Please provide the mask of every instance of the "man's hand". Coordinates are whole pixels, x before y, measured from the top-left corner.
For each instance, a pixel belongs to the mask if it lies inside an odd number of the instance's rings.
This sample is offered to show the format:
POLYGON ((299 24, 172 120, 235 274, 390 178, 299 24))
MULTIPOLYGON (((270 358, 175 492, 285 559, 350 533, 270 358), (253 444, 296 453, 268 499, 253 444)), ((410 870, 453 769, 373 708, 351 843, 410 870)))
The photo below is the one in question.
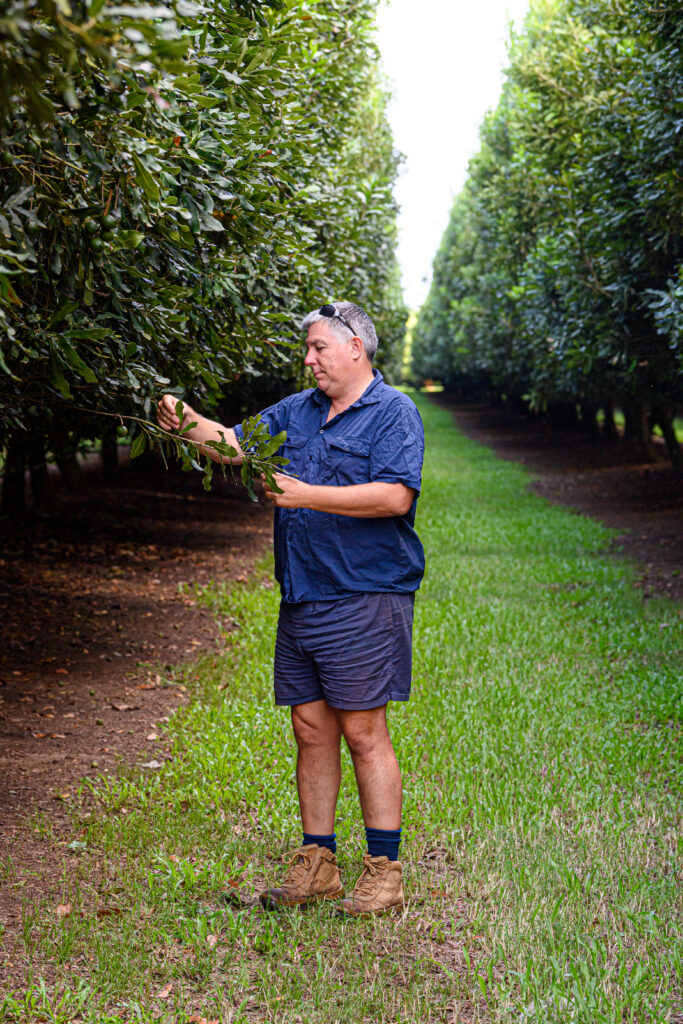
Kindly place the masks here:
POLYGON ((242 452, 238 441, 233 430, 217 422, 209 420, 195 411, 187 403, 183 403, 183 417, 181 422, 176 413, 176 406, 179 400, 173 395, 165 394, 157 405, 157 417, 160 427, 169 432, 185 426, 184 438, 197 444, 201 453, 216 461, 240 465, 242 460, 242 452), (203 447, 203 443, 208 441, 224 443, 234 449, 237 454, 233 457, 220 455, 215 449, 203 447))
MULTIPOLYGON (((176 414, 175 409, 179 399, 175 396, 166 393, 158 403, 157 408, 157 419, 161 428, 169 432, 180 428, 181 422, 176 414)), ((183 419, 186 419, 191 410, 189 406, 183 404, 183 419)))
POLYGON ((309 503, 312 490, 312 486, 296 478, 279 473, 274 473, 273 477, 277 486, 281 489, 282 493, 271 491, 266 484, 265 495, 276 507, 291 508, 300 508, 311 507, 309 503))

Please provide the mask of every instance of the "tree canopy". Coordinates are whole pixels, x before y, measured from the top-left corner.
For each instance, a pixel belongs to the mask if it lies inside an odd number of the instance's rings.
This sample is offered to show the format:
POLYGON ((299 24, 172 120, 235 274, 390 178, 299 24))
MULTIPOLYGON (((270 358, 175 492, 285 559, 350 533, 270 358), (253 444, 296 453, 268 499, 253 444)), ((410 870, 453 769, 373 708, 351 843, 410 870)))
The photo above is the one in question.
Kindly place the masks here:
POLYGON ((159 389, 172 385, 212 407, 223 403, 238 416, 303 383, 298 327, 302 315, 325 300, 350 298, 373 314, 381 338, 380 367, 391 376, 398 372, 405 317, 395 256, 396 208, 392 193, 398 162, 385 114, 386 99, 373 38, 376 0, 273 0, 219 4, 193 0, 113 4, 100 0, 16 0, 5 4, 0 26, 0 440, 10 467, 37 452, 69 450, 84 436, 100 436, 104 417, 150 420, 159 389))
POLYGON ((413 337, 413 369, 416 376, 440 378, 449 386, 465 385, 523 399, 534 409, 580 404, 589 420, 601 406, 610 413, 615 403, 625 412, 627 430, 646 445, 652 423, 659 422, 674 460, 681 459, 671 419, 683 396, 683 177, 683 23, 672 5, 654 5, 638 0, 536 0, 522 31, 511 39, 509 68, 499 104, 481 126, 481 149, 471 163, 466 187, 456 201, 434 265, 433 283, 413 337))

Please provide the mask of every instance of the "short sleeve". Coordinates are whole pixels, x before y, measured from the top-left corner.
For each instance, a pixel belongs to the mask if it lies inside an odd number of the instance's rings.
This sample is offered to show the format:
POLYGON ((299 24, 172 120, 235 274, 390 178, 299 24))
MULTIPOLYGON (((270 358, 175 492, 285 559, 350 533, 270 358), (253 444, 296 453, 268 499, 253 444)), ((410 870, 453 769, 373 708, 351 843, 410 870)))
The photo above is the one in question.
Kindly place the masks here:
POLYGON ((400 400, 392 402, 384 418, 379 431, 373 442, 371 452, 370 479, 376 481, 402 483, 419 493, 421 486, 421 475, 424 453, 424 430, 418 410, 411 400, 401 395, 400 400))
MULTIPOLYGON (((267 428, 271 436, 273 436, 286 429, 289 423, 290 406, 292 395, 268 407, 260 412, 261 419, 267 428)), ((243 439, 243 432, 241 423, 234 425, 233 429, 237 438, 240 443, 243 439)))

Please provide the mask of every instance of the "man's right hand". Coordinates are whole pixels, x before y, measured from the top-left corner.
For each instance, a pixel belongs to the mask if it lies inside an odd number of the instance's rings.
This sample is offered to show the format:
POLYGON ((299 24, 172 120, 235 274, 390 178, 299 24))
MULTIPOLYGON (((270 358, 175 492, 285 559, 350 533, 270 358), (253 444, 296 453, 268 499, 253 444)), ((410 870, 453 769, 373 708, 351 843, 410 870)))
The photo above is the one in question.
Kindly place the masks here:
MULTIPOLYGON (((157 410, 157 419, 161 428, 169 432, 180 427, 181 422, 176 414, 176 406, 179 400, 176 396, 166 393, 158 403, 157 410)), ((183 403, 184 419, 190 411, 190 407, 183 403)))
MULTIPOLYGON (((229 428, 218 422, 210 420, 195 411, 187 403, 183 403, 183 416, 182 421, 185 425, 186 432, 182 437, 199 445, 199 451, 215 461, 240 465, 242 459, 242 451, 233 429, 229 428), (224 442, 238 453, 233 457, 223 456, 212 449, 203 448, 202 444, 207 441, 224 442)), ((157 420, 163 430, 170 432, 181 428, 181 423, 175 411, 179 400, 175 395, 165 394, 157 404, 157 420)))

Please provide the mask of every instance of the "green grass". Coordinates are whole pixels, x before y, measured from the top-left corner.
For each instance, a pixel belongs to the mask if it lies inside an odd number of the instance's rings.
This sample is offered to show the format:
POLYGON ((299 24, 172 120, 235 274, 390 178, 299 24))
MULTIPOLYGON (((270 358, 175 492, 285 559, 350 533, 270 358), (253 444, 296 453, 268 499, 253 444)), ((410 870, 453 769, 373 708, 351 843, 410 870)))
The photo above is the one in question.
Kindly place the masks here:
MULTIPOLYGON (((674 431, 679 444, 683 443, 683 418, 675 418, 673 422, 674 431)), ((663 437, 661 429, 658 425, 654 425, 653 432, 657 437, 663 437)))
MULTIPOLYGON (((678 417, 673 420, 674 432, 679 443, 683 445, 683 419, 678 417)), ((617 427, 623 432, 625 425, 625 415, 618 409, 614 411, 614 421, 617 427)), ((660 426, 658 424, 653 427, 652 433, 659 438, 663 437, 660 426)), ((604 411, 600 410, 598 414, 598 421, 601 425, 604 421, 604 411)))
MULTIPOLYGON (((262 566, 250 584, 200 592, 231 630, 225 654, 178 673, 194 698, 168 725, 169 760, 161 770, 123 768, 117 778, 86 781, 74 839, 86 845, 63 889, 73 913, 58 921, 51 907, 28 907, 15 960, 51 965, 46 986, 28 971, 26 989, 0 1003, 0 1022, 187 1022, 191 1016, 235 1024, 250 1021, 410 1024, 421 1021, 615 1024, 681 1020, 681 620, 672 602, 647 601, 632 586, 634 570, 604 553, 613 532, 527 492, 528 474, 458 434, 448 414, 417 395, 427 429, 428 449, 418 523, 428 556, 428 573, 416 606, 414 695, 409 704, 392 707, 389 721, 405 777, 404 858, 410 902, 404 917, 347 923, 326 907, 273 914, 254 908, 232 909, 221 896, 234 887, 250 895, 278 871, 269 858, 300 841, 288 716, 271 705, 271 659, 278 598, 262 566)), ((351 885, 360 869, 362 828, 350 761, 346 756, 337 830, 344 881, 351 885)))

